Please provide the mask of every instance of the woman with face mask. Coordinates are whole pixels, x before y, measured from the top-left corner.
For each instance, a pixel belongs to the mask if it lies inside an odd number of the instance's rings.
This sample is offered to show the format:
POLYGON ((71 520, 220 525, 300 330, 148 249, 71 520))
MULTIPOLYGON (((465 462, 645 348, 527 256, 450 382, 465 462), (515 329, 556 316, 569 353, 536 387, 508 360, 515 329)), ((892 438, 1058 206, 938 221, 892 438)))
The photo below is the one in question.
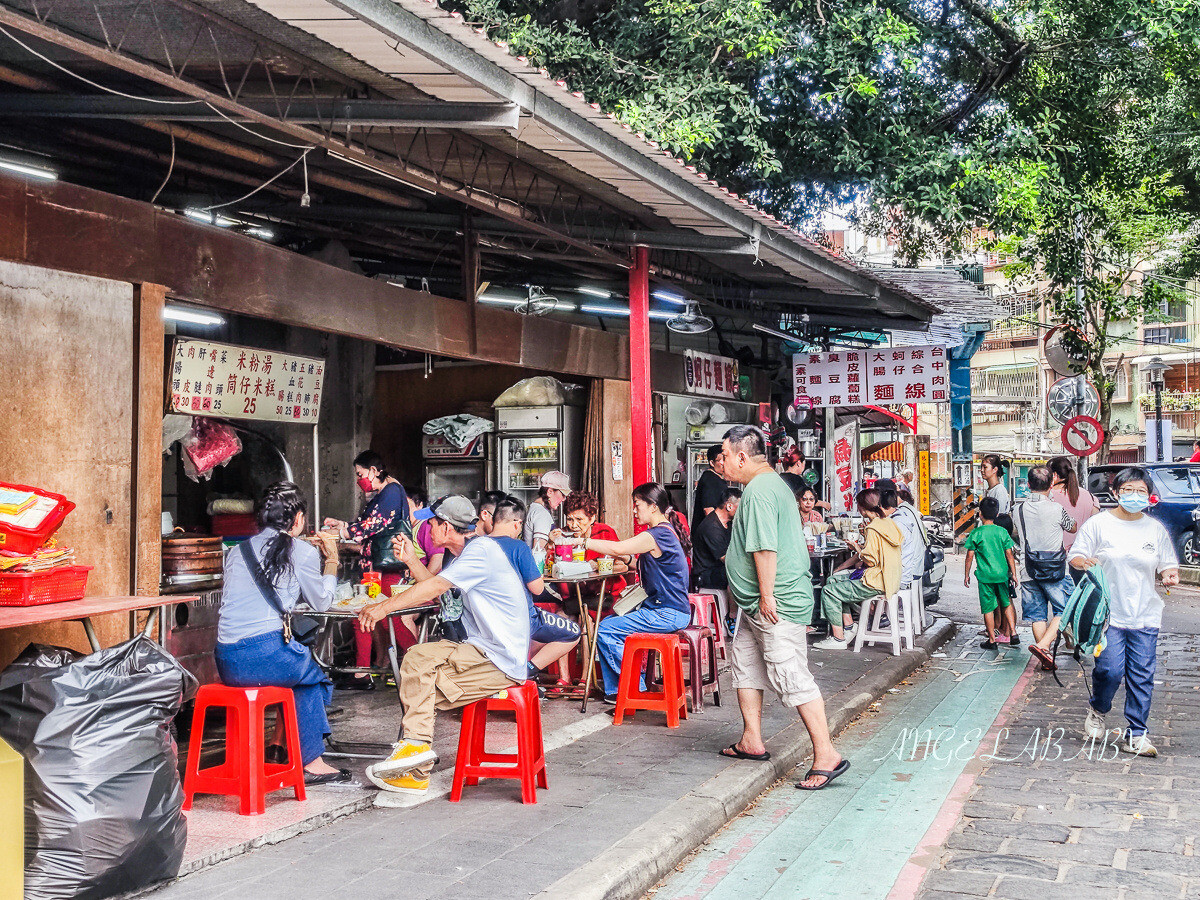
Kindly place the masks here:
POLYGON ((1119 506, 1089 518, 1080 529, 1069 554, 1069 565, 1083 571, 1099 565, 1110 587, 1110 613, 1104 648, 1095 663, 1091 696, 1084 724, 1084 734, 1088 739, 1103 740, 1107 733, 1104 716, 1109 712, 1117 689, 1124 680, 1126 692, 1124 712, 1128 724, 1118 744, 1121 750, 1137 755, 1156 756, 1157 752, 1148 737, 1147 726, 1156 667, 1157 644, 1164 604, 1155 587, 1156 577, 1166 588, 1179 583, 1179 566, 1173 546, 1164 525, 1144 513, 1150 503, 1149 477, 1143 468, 1131 467, 1119 471, 1111 486, 1119 506))
MULTIPOLYGON (((358 517, 350 523, 327 517, 323 524, 326 530, 336 531, 341 540, 360 544, 364 569, 381 572, 381 594, 389 596, 391 586, 399 582, 405 568, 394 556, 391 549, 392 538, 411 522, 409 501, 402 485, 389 475, 381 455, 373 451, 364 451, 354 459, 354 469, 358 487, 369 500, 358 517)), ((373 635, 356 628, 356 668, 370 667, 372 644, 376 647, 381 659, 386 652, 386 634, 381 623, 373 635)), ((367 674, 359 673, 356 677, 339 681, 339 687, 346 689, 373 690, 373 684, 367 674)), ((402 648, 415 644, 415 637, 402 627, 396 636, 402 648)))

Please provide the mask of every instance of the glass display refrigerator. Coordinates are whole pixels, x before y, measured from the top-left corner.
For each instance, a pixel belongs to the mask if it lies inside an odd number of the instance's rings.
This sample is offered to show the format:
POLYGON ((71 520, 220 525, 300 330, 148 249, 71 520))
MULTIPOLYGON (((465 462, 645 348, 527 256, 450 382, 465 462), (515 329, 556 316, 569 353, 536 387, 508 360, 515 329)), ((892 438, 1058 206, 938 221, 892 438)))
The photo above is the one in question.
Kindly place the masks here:
POLYGON ((490 462, 489 445, 493 438, 489 432, 478 436, 462 448, 457 447, 438 435, 422 434, 422 448, 425 461, 425 489, 431 501, 452 494, 464 495, 478 504, 483 492, 490 489, 490 462))
POLYGON ((541 474, 553 470, 566 472, 573 488, 579 488, 582 472, 584 411, 582 407, 561 405, 546 407, 512 407, 496 409, 496 488, 516 496, 527 504, 537 496, 541 474))

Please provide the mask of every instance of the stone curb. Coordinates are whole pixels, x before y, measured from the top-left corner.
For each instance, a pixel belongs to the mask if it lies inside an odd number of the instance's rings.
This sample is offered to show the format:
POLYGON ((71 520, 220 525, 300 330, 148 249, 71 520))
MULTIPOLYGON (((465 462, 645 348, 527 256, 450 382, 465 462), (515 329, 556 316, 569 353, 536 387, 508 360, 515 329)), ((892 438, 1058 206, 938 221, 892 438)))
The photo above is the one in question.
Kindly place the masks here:
MULTIPOLYGON (((802 762, 812 746, 800 719, 766 742, 772 758, 767 764, 733 763, 596 857, 535 896, 539 900, 632 900, 643 896, 691 852, 749 806, 762 793, 802 762)), ((831 734, 838 734, 890 688, 912 674, 955 634, 956 627, 950 620, 941 618, 918 640, 916 649, 891 657, 827 700, 827 713, 831 734)))

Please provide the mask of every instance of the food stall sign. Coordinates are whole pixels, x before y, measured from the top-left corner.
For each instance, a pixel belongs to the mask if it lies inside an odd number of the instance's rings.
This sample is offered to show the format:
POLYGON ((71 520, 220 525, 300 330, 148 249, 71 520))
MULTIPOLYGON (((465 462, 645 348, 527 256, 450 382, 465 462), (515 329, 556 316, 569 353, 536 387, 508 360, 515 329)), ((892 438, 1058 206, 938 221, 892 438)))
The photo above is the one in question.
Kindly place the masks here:
POLYGON ((833 451, 834 478, 831 487, 831 499, 832 511, 834 515, 850 514, 854 512, 855 481, 860 469, 860 452, 857 422, 852 422, 835 429, 833 451))
POLYGON ((324 391, 325 363, 323 359, 202 340, 179 338, 174 343, 166 391, 168 412, 228 419, 284 422, 313 425, 318 424, 321 395, 324 391))
POLYGON ((684 353, 685 365, 685 383, 687 393, 733 400, 740 399, 739 367, 736 360, 729 358, 689 350, 684 353))
POLYGON ((902 347, 882 347, 864 350, 834 351, 823 353, 798 353, 793 355, 793 383, 795 396, 808 396, 816 407, 934 403, 948 403, 950 399, 948 352, 944 345, 922 345, 902 347))

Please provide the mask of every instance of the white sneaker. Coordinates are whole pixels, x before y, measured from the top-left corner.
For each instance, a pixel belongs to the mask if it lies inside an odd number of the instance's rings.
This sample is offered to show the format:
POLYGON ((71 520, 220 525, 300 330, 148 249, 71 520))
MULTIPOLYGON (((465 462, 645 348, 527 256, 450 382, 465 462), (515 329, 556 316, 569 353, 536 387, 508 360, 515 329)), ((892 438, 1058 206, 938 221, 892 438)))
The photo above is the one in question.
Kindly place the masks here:
POLYGON ((1104 739, 1107 733, 1104 716, 1099 713, 1089 705, 1083 727, 1084 734, 1086 738, 1099 741, 1104 739))
POLYGON ((1119 749, 1125 752, 1140 756, 1152 757, 1157 757, 1157 751, 1146 734, 1134 736, 1126 732, 1119 744, 1119 749))
POLYGON ((844 628, 844 638, 848 641, 852 641, 857 633, 858 622, 844 628))
POLYGON ((852 642, 850 637, 846 637, 840 640, 831 635, 813 645, 814 649, 847 649, 852 642))

